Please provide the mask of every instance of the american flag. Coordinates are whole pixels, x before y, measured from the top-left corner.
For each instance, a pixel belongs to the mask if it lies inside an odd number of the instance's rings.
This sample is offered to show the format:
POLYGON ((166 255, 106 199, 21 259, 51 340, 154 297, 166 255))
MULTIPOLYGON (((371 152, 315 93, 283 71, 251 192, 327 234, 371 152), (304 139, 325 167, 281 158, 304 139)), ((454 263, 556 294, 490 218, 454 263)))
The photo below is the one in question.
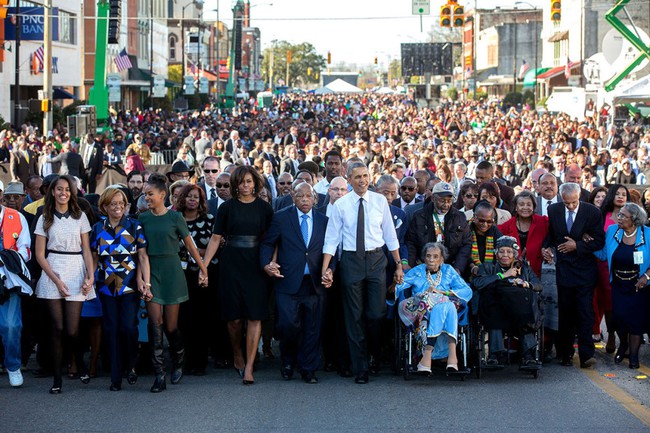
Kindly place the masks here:
POLYGON ((531 69, 531 68, 530 64, 527 63, 525 59, 523 59, 522 62, 519 73, 519 79, 524 79, 525 74, 531 69))
POLYGON ((132 68, 132 64, 127 53, 125 48, 123 48, 123 49, 119 54, 119 55, 114 58, 114 62, 116 66, 118 71, 122 71, 126 69, 132 68))
POLYGON ((42 45, 34 52, 34 56, 38 59, 42 70, 44 63, 44 45, 42 45))
POLYGON ((564 74, 566 79, 568 80, 571 76, 571 70, 573 66, 573 63, 571 62, 569 57, 567 57, 567 62, 565 66, 565 70, 564 74))

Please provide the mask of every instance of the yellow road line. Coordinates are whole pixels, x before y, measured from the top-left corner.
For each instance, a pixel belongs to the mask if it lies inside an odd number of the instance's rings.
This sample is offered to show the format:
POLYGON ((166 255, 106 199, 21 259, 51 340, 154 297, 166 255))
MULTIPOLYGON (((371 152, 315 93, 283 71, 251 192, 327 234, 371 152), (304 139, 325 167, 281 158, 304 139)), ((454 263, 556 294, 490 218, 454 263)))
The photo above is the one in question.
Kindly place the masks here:
MULTIPOLYGON (((580 369, 592 382, 604 391, 611 397, 622 405, 631 413, 647 426, 650 427, 650 408, 644 405, 626 392, 610 380, 604 377, 595 369, 580 369)), ((579 369, 579 364, 578 357, 574 357, 574 363, 579 369)), ((643 370, 639 369, 639 371, 646 373, 647 369, 645 366, 643 370)))
MULTIPOLYGON (((649 376, 650 378, 650 368, 640 363, 640 367, 637 371, 644 374, 649 376)), ((602 353, 606 356, 614 356, 606 353, 604 349, 605 348, 598 348, 597 346, 596 350, 602 353)), ((627 365, 627 361, 624 361, 623 364, 627 365)), ((635 370, 631 370, 629 371, 633 371, 635 370)))

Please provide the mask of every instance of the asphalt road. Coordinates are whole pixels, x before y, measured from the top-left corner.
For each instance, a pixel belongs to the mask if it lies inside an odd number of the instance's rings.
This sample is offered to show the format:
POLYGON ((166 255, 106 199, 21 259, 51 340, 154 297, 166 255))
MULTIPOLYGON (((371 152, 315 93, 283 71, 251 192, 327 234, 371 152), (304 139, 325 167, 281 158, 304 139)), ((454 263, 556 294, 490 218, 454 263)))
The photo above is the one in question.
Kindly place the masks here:
POLYGON ((262 361, 256 374, 256 385, 244 387, 234 370, 212 370, 204 377, 186 376, 179 386, 168 385, 168 390, 155 396, 148 391, 154 378, 144 375, 133 387, 125 383, 122 392, 108 392, 109 377, 97 377, 87 386, 76 380, 64 380, 63 394, 56 396, 47 394, 52 379, 35 379, 27 372, 22 389, 10 389, 6 375, 0 377, 0 432, 218 432, 261 431, 309 432, 445 431, 546 432, 650 432, 650 379, 634 378, 650 371, 650 349, 646 345, 642 350, 642 371, 628 370, 627 364, 615 365, 612 356, 599 351, 597 369, 588 371, 556 364, 545 366, 537 380, 510 367, 500 371, 486 372, 482 379, 468 378, 463 382, 441 375, 407 381, 386 371, 363 386, 331 373, 320 373, 318 385, 308 385, 297 379, 285 382, 279 376, 279 361, 262 361))

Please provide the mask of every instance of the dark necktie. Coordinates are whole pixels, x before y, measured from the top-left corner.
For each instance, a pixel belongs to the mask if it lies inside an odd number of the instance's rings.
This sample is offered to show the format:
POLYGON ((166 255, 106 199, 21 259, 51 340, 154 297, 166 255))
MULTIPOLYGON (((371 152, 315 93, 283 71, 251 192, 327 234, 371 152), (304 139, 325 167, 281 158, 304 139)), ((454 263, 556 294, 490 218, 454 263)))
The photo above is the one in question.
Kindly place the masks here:
POLYGON ((571 211, 569 211, 569 215, 567 221, 567 232, 571 233, 569 232, 571 231, 574 221, 573 212, 571 211))
POLYGON ((210 191, 210 199, 215 199, 216 197, 216 193, 215 188, 211 188, 210 191))
POLYGON ((357 222, 356 241, 357 256, 362 259, 365 257, 365 216, 363 202, 363 198, 360 198, 359 202, 357 222))

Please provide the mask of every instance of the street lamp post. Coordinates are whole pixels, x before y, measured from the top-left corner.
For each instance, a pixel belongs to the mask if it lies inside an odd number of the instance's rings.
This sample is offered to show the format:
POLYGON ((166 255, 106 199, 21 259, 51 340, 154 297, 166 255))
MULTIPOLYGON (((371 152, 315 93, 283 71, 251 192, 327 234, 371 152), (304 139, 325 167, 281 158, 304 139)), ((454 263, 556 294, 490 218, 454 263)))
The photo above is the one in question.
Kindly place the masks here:
POLYGON ((182 34, 181 33, 182 51, 182 74, 183 80, 186 74, 185 39, 185 9, 190 6, 194 4, 197 9, 201 10, 203 6, 203 0, 193 0, 186 5, 182 7, 181 28, 182 34))
POLYGON ((534 32, 535 42, 535 47, 534 49, 535 53, 534 68, 535 82, 534 86, 535 104, 538 99, 537 79, 538 59, 538 50, 539 28, 539 22, 537 18, 537 14, 538 8, 537 6, 525 1, 516 1, 515 5, 523 4, 528 6, 532 8, 534 12, 535 34, 534 32))
POLYGON ((217 102, 219 101, 220 73, 219 53, 220 35, 221 35, 220 28, 219 10, 220 8, 219 4, 219 0, 217 0, 217 8, 211 10, 217 13, 216 39, 215 45, 216 73, 217 78, 216 83, 216 98, 217 102))

